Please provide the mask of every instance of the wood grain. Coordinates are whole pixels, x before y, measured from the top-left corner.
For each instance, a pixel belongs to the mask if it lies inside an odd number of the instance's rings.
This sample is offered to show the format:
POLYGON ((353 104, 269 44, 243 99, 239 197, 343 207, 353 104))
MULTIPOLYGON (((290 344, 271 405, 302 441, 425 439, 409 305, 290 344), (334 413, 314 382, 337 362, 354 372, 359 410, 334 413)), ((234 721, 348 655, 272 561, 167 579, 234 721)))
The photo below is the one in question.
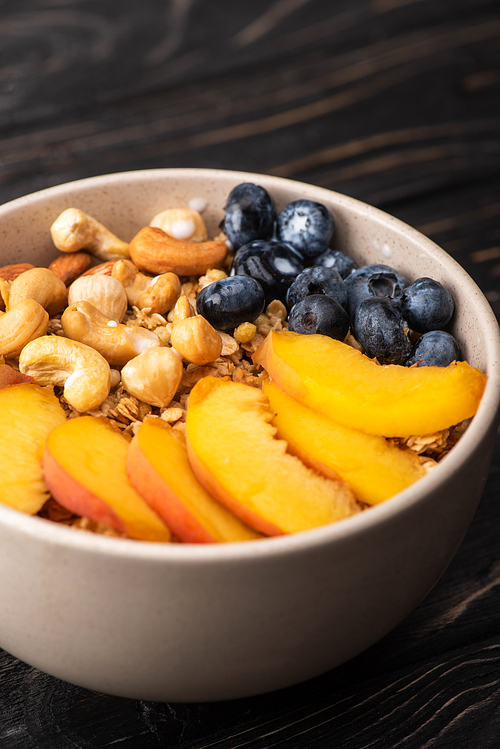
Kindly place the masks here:
MULTIPOLYGON (((479 284, 500 318, 500 9, 496 0, 262 0, 246 3, 200 0, 3 0, 0 11, 0 202, 58 183, 106 172, 155 167, 202 166, 270 173, 321 185, 380 206, 427 234, 456 258, 479 284)), ((500 505, 500 448, 499 444, 479 510, 458 553, 436 588, 402 624, 371 649, 338 669, 296 687, 255 698, 223 703, 182 705, 130 701, 98 694, 59 681, 0 651, 0 746, 5 749, 124 747, 178 747, 182 749, 269 749, 277 746, 292 749, 497 749, 500 743, 500 505)))

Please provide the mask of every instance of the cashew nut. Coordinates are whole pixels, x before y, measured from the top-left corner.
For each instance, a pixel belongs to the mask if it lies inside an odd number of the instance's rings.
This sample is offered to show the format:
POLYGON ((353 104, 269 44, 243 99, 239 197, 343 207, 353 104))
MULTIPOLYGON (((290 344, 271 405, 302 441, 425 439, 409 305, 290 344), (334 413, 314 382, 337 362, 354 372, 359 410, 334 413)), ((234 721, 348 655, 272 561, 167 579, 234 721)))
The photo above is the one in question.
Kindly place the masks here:
POLYGON ((0 307, 6 309, 8 305, 9 299, 10 286, 11 282, 7 280, 0 277, 0 290, 1 302, 0 307))
POLYGON ((164 314, 169 311, 181 293, 181 284, 177 275, 169 272, 152 278, 141 273, 131 260, 119 260, 113 265, 112 276, 121 282, 126 292, 129 304, 142 309, 149 308, 152 313, 164 314))
POLYGON ((130 257, 127 243, 117 237, 97 220, 77 208, 68 208, 60 214, 51 227, 51 234, 54 244, 59 250, 70 253, 85 249, 101 260, 110 260, 130 257))
POLYGON ((97 308, 87 301, 80 301, 68 306, 61 317, 61 322, 64 333, 67 338, 78 341, 92 347, 102 355, 111 366, 121 366, 146 349, 160 346, 160 340, 156 333, 139 326, 127 326, 110 319, 101 313, 97 308))
POLYGON ((183 372, 183 366, 180 358, 172 349, 165 347, 148 349, 129 361, 122 369, 122 384, 128 392, 142 401, 152 406, 167 407, 179 387, 183 372))
POLYGON ((82 276, 74 281, 68 289, 68 304, 71 305, 80 301, 85 301, 90 303, 109 319, 119 322, 123 320, 127 309, 128 303, 127 295, 123 286, 117 279, 110 276, 97 274, 97 275, 82 276))
POLYGON ((129 248, 131 258, 139 269, 155 274, 167 272, 172 272, 178 275, 199 275, 212 268, 220 266, 226 257, 228 249, 225 242, 215 241, 193 242, 176 239, 170 236, 161 229, 149 226, 140 230, 130 243, 129 248))
POLYGON ((45 335, 49 321, 49 315, 37 301, 32 299, 25 299, 17 304, 0 317, 0 355, 10 359, 19 355, 24 347, 32 340, 45 335))
POLYGON ((80 342, 54 335, 42 337, 32 341, 23 348, 19 360, 19 368, 22 373, 32 376, 35 382, 43 386, 49 385, 64 386, 64 396, 69 405, 79 412, 91 411, 99 406, 108 395, 111 383, 111 376, 109 364, 96 350, 80 342))
POLYGON ((181 240, 189 240, 192 242, 202 242, 207 240, 208 236, 207 229, 201 214, 197 211, 192 209, 178 208, 172 208, 157 214, 150 222, 150 226, 162 229, 166 233, 175 238, 181 240))
POLYGON ((186 296, 181 296, 174 309, 171 337, 171 345, 181 356, 189 362, 199 365, 203 365, 213 361, 221 355, 222 347, 222 338, 208 321, 200 315, 192 315, 190 306, 186 296))
POLYGON ((61 312, 67 302, 67 291, 64 283, 52 270, 42 267, 35 267, 22 273, 13 280, 10 286, 7 310, 26 299, 34 299, 52 316, 61 312))

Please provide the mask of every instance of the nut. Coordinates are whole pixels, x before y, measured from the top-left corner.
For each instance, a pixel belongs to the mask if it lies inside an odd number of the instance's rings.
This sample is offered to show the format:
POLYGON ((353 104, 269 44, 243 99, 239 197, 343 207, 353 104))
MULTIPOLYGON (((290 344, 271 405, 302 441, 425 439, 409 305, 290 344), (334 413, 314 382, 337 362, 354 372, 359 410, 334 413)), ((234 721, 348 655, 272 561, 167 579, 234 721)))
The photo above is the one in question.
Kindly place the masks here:
POLYGON ((182 320, 189 318, 193 316, 193 311, 189 302, 188 298, 184 295, 180 296, 175 305, 173 312, 172 322, 172 326, 175 326, 182 320))
POLYGON ((5 310, 8 304, 9 298, 9 291, 11 282, 0 277, 0 309, 5 310))
POLYGON ((50 230, 53 241, 56 247, 63 252, 71 253, 85 249, 101 260, 109 260, 129 257, 128 244, 117 237, 97 220, 77 208, 69 208, 62 212, 52 225, 50 230))
POLYGON ((62 254, 49 264, 49 268, 68 286, 91 267, 92 263, 92 256, 87 252, 81 250, 71 254, 62 254))
POLYGON ((49 315, 43 307, 36 301, 32 299, 24 299, 0 317, 0 355, 6 358, 13 358, 19 355, 24 347, 32 340, 45 335, 49 321, 49 315))
POLYGON ((211 241, 197 243, 175 239, 160 229, 151 226, 142 228, 132 240, 129 246, 130 255, 137 267, 141 270, 156 274, 167 272, 172 272, 178 275, 199 275, 222 264, 227 254, 227 247, 225 242, 211 241))
POLYGON ((122 369, 122 383, 126 390, 132 395, 151 406, 164 407, 168 406, 179 386, 184 371, 180 357, 172 349, 165 347, 148 349, 129 361, 122 369))
POLYGON ((20 371, 33 377, 34 381, 40 385, 64 386, 64 396, 69 405, 79 412, 94 410, 102 403, 109 393, 111 381, 110 367, 106 360, 96 350, 82 343, 59 336, 44 336, 32 341, 23 348, 19 360, 20 371))
POLYGON ((80 301, 87 301, 95 307, 104 315, 109 319, 121 322, 125 315, 128 304, 127 295, 123 286, 117 279, 110 276, 97 274, 97 275, 82 276, 75 281, 71 285, 68 290, 68 304, 71 305, 80 301))
POLYGON ((191 309, 187 297, 181 296, 176 304, 174 311, 174 317, 172 325, 171 340, 172 347, 187 361, 201 366, 213 361, 221 355, 222 347, 222 341, 221 337, 209 322, 200 315, 191 316, 191 309))
POLYGON ((12 281, 16 278, 22 273, 35 267, 35 266, 30 263, 20 263, 3 266, 0 270, 0 277, 7 281, 12 281))
POLYGON ((67 293, 65 284, 55 273, 47 268, 39 267, 35 267, 20 274, 10 285, 7 309, 12 308, 20 302, 26 299, 34 299, 45 308, 50 317, 57 314, 65 307, 67 299, 67 293))
POLYGON ((127 326, 110 319, 101 313, 97 308, 87 301, 80 301, 68 306, 61 317, 61 323, 65 336, 70 339, 78 341, 92 347, 102 355, 111 366, 121 366, 149 347, 160 347, 160 339, 155 333, 139 326, 127 326))
POLYGON ((192 242, 202 242, 207 240, 208 236, 207 230, 203 219, 200 213, 196 210, 181 208, 172 208, 157 214, 150 222, 150 226, 161 229, 172 237, 181 240, 189 240, 192 242))
POLYGON ((81 274, 82 276, 97 275, 104 275, 111 276, 112 269, 116 260, 109 260, 97 265, 93 266, 83 273, 81 274))
POLYGON ((141 273, 131 260, 118 260, 114 265, 112 271, 112 277, 120 281, 125 289, 129 304, 142 310, 148 308, 151 314, 155 313, 162 314, 167 313, 176 301, 181 291, 181 282, 176 274, 168 272, 152 278, 141 273))

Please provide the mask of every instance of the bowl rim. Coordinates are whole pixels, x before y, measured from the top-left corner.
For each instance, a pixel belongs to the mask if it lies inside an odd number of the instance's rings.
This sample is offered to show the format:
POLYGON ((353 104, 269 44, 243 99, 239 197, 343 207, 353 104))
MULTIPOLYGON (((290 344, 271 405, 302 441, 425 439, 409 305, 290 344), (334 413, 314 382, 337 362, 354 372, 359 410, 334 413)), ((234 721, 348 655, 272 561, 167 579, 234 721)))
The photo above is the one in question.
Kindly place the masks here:
POLYGON ((316 200, 336 198, 337 203, 354 209, 365 217, 386 225, 439 259, 473 291, 489 329, 486 344, 486 360, 489 366, 488 379, 481 403, 467 430, 450 452, 437 467, 411 486, 388 500, 365 511, 328 525, 295 534, 260 539, 257 543, 237 542, 222 544, 169 544, 111 537, 91 533, 77 532, 72 528, 35 516, 31 516, 4 505, 0 505, 0 523, 11 530, 58 547, 117 558, 124 558, 164 564, 172 561, 187 566, 200 563, 216 565, 228 560, 249 562, 271 556, 290 555, 369 533, 375 528, 392 520, 396 515, 408 511, 441 485, 446 483, 447 476, 464 463, 469 452, 498 421, 500 414, 500 332, 496 318, 481 290, 465 270, 441 247, 409 225, 382 210, 347 195, 296 180, 256 173, 221 169, 195 168, 156 168, 117 172, 74 180, 37 191, 12 200, 0 206, 0 221, 11 210, 29 206, 48 197, 62 195, 70 188, 91 188, 125 180, 129 182, 153 179, 196 177, 201 181, 234 179, 235 183, 255 181, 272 190, 272 185, 296 190, 299 185, 306 193, 313 192, 316 200))

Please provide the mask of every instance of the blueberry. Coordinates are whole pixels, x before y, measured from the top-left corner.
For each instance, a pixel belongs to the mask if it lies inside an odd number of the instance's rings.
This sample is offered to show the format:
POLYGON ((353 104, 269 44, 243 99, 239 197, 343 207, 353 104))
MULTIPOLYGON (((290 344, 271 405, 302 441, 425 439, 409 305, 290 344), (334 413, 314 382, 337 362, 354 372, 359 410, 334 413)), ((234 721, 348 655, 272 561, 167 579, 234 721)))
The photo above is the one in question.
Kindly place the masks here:
POLYGON ((214 282, 203 288, 198 295, 196 303, 197 312, 204 317, 217 329, 223 331, 231 330, 244 322, 254 320, 263 311, 265 299, 263 289, 258 282, 248 276, 234 276, 214 282))
POLYGON ((335 299, 345 308, 347 303, 347 292, 344 281, 340 275, 336 270, 319 266, 311 266, 302 271, 295 279, 288 290, 286 299, 288 309, 290 309, 297 303, 308 296, 320 294, 330 296, 335 299))
POLYGON ((355 261, 347 255, 339 250, 334 250, 330 248, 314 259, 314 265, 332 268, 337 271, 344 279, 360 266, 355 261))
POLYGON ((386 297, 395 301, 400 300, 405 289, 410 283, 407 278, 393 268, 383 264, 370 264, 353 271, 345 280, 346 287, 348 292, 348 302, 347 309, 352 320, 358 305, 366 299, 373 297, 386 297))
POLYGON ((259 185, 251 183, 241 183, 231 190, 225 206, 225 216, 220 226, 234 250, 236 250, 254 239, 268 239, 272 237, 274 228, 275 214, 273 203, 271 198, 265 189, 259 185))
POLYGON ((306 297, 293 306, 288 318, 289 330, 303 334, 321 334, 344 341, 349 329, 349 319, 345 310, 338 301, 331 297, 323 295, 313 295, 306 297))
POLYGON ((462 357, 458 343, 452 335, 442 330, 434 330, 426 333, 418 338, 414 345, 410 355, 406 362, 406 366, 433 366, 446 367, 454 361, 459 361, 462 357))
POLYGON ((443 328, 450 320, 454 311, 454 301, 449 291, 439 282, 427 277, 421 277, 406 288, 401 299, 403 315, 411 329, 419 333, 425 333, 443 328))
POLYGON ((411 351, 411 343, 405 331, 404 323, 399 304, 388 297, 371 297, 361 302, 356 308, 353 321, 353 333, 363 348, 365 354, 371 358, 376 358, 382 364, 404 364, 411 351))
POLYGON ((250 276, 259 282, 264 291, 266 305, 275 299, 285 302, 287 290, 296 277, 304 269, 303 261, 291 247, 275 240, 264 241, 256 240, 240 248, 234 257, 231 271, 231 275, 250 276))
POLYGON ((327 249, 334 232, 334 219, 332 214, 325 205, 310 200, 300 199, 290 203, 282 210, 277 219, 277 234, 279 239, 290 244, 305 258, 312 258, 322 253, 327 249))

